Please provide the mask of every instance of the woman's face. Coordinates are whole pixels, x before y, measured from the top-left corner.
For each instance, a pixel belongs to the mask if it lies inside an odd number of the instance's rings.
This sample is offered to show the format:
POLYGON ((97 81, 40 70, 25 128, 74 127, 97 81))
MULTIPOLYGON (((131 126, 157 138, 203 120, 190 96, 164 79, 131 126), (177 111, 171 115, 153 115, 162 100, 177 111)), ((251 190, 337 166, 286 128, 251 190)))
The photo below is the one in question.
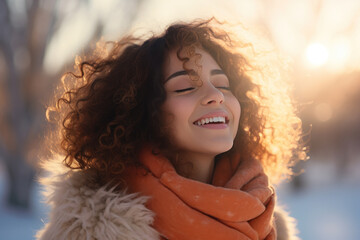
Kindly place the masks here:
POLYGON ((200 78, 196 81, 189 76, 183 67, 183 62, 178 59, 175 50, 170 52, 167 63, 164 70, 166 79, 165 86, 167 96, 162 109, 165 113, 166 121, 170 128, 170 135, 172 141, 181 152, 186 153, 216 155, 228 151, 233 145, 233 141, 237 133, 240 115, 240 105, 238 101, 229 89, 229 80, 217 63, 208 53, 199 48, 195 48, 195 54, 180 54, 191 58, 186 64, 186 68, 194 70, 200 78), (202 58, 198 57, 200 53, 202 58))

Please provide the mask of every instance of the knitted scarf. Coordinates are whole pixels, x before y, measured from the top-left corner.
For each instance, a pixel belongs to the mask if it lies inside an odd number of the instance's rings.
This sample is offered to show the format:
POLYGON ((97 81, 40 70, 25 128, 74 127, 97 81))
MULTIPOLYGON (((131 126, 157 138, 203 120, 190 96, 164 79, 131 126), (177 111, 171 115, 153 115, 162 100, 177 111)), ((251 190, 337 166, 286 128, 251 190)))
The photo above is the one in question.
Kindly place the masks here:
POLYGON ((212 184, 208 184, 186 178, 178 175, 169 160, 162 156, 153 154, 150 148, 145 148, 140 154, 140 161, 146 167, 128 167, 124 176, 130 192, 139 192, 143 195, 151 196, 146 206, 155 213, 154 228, 162 235, 163 239, 180 240, 196 239, 200 240, 223 239, 262 239, 271 240, 276 239, 276 233, 273 223, 273 214, 275 203, 275 195, 273 189, 269 186, 267 177, 264 173, 260 161, 252 160, 241 162, 239 156, 219 159, 215 167, 212 184))

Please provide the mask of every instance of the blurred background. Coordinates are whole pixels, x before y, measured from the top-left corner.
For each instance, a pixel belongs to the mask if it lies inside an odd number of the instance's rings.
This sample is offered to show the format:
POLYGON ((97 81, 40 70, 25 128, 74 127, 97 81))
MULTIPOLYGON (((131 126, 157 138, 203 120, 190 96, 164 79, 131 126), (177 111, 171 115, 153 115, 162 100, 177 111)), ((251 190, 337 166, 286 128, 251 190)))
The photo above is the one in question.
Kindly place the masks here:
POLYGON ((46 221, 47 209, 40 194, 41 188, 36 181, 38 172, 38 153, 43 147, 39 143, 45 133, 45 110, 48 100, 52 95, 62 73, 66 70, 71 70, 75 56, 87 53, 101 37, 106 40, 116 40, 124 34, 134 30, 138 32, 159 31, 173 21, 215 16, 222 20, 239 21, 248 28, 260 32, 273 43, 280 53, 292 59, 290 76, 295 86, 294 96, 303 106, 300 113, 306 131, 311 131, 309 156, 310 160, 297 165, 295 171, 303 173, 278 187, 279 201, 297 220, 301 238, 307 240, 315 239, 322 240, 359 240, 360 229, 360 151, 360 0, 267 0, 200 0, 196 1, 184 0, 179 1, 159 0, 62 0, 0 0, 0 239, 34 239, 34 235, 46 221))

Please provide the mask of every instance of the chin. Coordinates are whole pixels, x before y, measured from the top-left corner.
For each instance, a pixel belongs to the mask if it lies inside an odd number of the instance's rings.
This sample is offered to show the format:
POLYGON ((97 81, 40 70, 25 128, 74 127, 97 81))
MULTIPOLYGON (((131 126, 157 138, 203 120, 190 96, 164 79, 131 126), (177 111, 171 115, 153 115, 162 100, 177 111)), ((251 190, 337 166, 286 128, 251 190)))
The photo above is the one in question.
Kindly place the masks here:
POLYGON ((228 151, 232 148, 233 144, 233 142, 228 142, 230 143, 223 143, 219 144, 221 143, 212 146, 210 145, 212 147, 207 147, 208 151, 211 152, 216 155, 221 154, 228 151))

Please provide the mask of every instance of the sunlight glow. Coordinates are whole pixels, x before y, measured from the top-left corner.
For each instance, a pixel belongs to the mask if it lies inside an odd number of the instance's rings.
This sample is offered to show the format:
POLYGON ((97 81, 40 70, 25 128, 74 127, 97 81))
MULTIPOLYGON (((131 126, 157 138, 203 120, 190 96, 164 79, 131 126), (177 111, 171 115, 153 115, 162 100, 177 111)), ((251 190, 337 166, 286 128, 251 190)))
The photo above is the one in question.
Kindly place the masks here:
POLYGON ((328 60, 329 56, 328 49, 323 45, 319 43, 312 43, 307 47, 306 54, 307 60, 314 66, 320 66, 325 64, 328 60))
POLYGON ((315 111, 314 113, 317 120, 321 122, 325 122, 331 119, 333 114, 333 113, 332 109, 330 105, 326 103, 320 103, 315 107, 315 111))
POLYGON ((350 57, 352 53, 351 45, 348 38, 343 37, 339 37, 332 42, 330 53, 331 51, 331 57, 329 60, 329 64, 330 70, 334 72, 338 72, 346 70, 349 66, 349 63, 350 57))

